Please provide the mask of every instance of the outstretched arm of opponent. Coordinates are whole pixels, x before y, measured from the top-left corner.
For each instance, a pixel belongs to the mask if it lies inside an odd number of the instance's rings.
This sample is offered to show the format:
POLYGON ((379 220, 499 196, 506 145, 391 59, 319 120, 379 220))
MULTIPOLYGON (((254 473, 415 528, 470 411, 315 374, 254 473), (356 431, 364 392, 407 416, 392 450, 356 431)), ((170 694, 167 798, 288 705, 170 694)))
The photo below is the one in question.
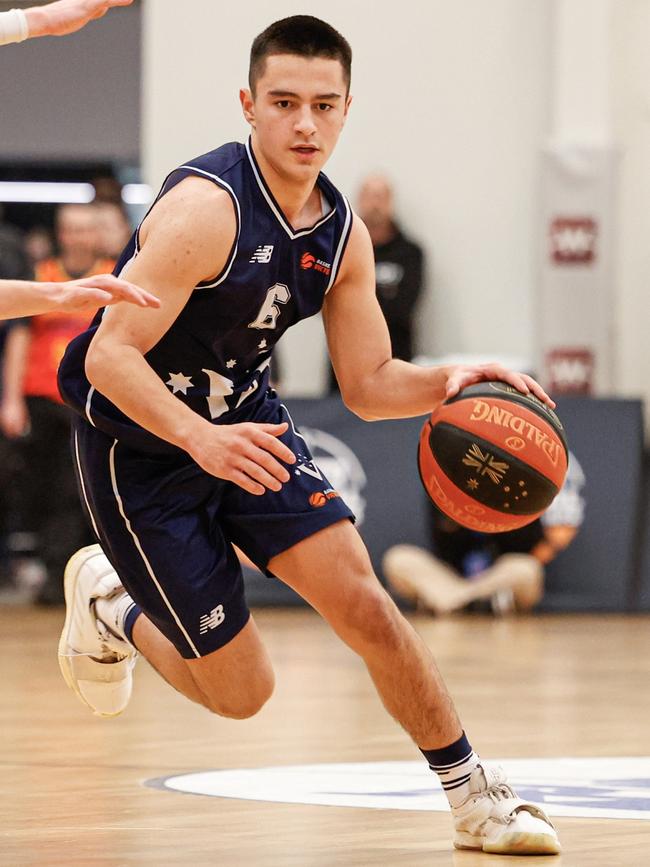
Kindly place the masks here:
POLYGON ((111 7, 130 5, 134 0, 57 0, 46 5, 30 7, 24 10, 14 9, 0 13, 0 45, 23 41, 29 38, 52 35, 63 36, 81 29, 90 21, 102 17, 111 7))
POLYGON ((141 307, 159 307, 159 301, 154 295, 127 281, 105 274, 62 283, 42 283, 33 281, 11 280, 0 280, 0 320, 41 314, 55 311, 76 312, 92 311, 100 307, 114 305, 121 301, 127 301, 141 307))
POLYGON ((375 420, 423 415, 470 384, 485 380, 505 380, 524 393, 531 392, 554 407, 547 394, 536 381, 527 375, 514 372, 499 364, 441 366, 425 368, 392 358, 389 333, 376 297, 373 249, 367 229, 355 214, 351 235, 337 281, 326 298, 323 314, 330 355, 344 401, 351 410, 366 420, 375 420))
POLYGON ((173 395, 143 357, 166 333, 179 315, 197 284, 220 273, 228 258, 236 234, 236 221, 233 206, 228 194, 210 182, 197 178, 187 178, 161 198, 145 221, 140 234, 142 250, 129 268, 129 277, 141 285, 155 290, 161 301, 160 309, 146 312, 122 305, 107 312, 90 346, 86 361, 86 373, 91 383, 128 416, 153 434, 185 450, 210 474, 233 481, 252 494, 263 494, 267 489, 278 491, 290 476, 280 462, 293 463, 296 458, 278 438, 288 425, 253 424, 215 425, 204 419, 173 395))

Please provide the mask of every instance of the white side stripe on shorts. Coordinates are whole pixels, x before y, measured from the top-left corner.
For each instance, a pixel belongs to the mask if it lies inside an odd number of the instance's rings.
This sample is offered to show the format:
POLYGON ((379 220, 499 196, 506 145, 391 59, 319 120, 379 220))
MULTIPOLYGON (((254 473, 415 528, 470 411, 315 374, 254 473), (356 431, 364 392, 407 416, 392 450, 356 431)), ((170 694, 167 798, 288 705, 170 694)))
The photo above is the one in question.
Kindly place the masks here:
POLYGON ((83 496, 92 524, 95 534, 99 539, 99 534, 93 513, 92 511, 87 497, 85 483, 80 460, 78 444, 78 436, 75 429, 74 435, 75 457, 79 475, 81 489, 83 496))
POLYGON ((110 451, 110 469, 112 485, 119 511, 142 559, 149 574, 160 594, 165 604, 172 615, 176 623, 191 649, 197 658, 200 658, 200 654, 191 639, 169 601, 154 573, 150 563, 143 550, 141 544, 130 523, 124 511, 123 504, 117 485, 114 453, 118 441, 115 440, 110 451))

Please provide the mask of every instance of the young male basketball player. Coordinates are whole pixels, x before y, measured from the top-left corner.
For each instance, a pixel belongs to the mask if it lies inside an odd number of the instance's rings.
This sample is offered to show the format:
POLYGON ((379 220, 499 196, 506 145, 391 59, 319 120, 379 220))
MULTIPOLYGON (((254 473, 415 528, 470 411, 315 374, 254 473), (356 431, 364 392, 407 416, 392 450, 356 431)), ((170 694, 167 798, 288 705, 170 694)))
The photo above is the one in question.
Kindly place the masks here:
POLYGON ((375 297, 372 247, 367 231, 341 194, 320 171, 335 146, 348 114, 351 53, 347 42, 327 24, 309 16, 297 16, 274 23, 253 42, 249 90, 241 91, 241 104, 252 131, 248 144, 227 144, 174 170, 118 264, 135 282, 158 293, 162 308, 142 314, 134 308, 111 308, 70 345, 59 374, 65 400, 77 411, 74 447, 81 491, 109 563, 97 545, 77 553, 66 571, 67 616, 58 653, 65 680, 83 701, 101 715, 119 714, 130 697, 132 668, 139 650, 180 693, 220 715, 243 719, 257 712, 274 690, 271 663, 245 602, 235 543, 263 570, 280 578, 302 595, 365 662, 387 710, 402 724, 439 776, 451 804, 458 847, 505 853, 557 853, 560 843, 542 810, 517 798, 500 769, 484 764, 471 748, 430 653, 379 585, 349 510, 329 485, 299 470, 311 464, 310 452, 283 404, 267 384, 272 348, 286 328, 322 308, 332 360, 346 405, 367 420, 422 415, 468 383, 499 378, 548 400, 538 383, 498 366, 420 368, 391 358, 390 340, 375 297))

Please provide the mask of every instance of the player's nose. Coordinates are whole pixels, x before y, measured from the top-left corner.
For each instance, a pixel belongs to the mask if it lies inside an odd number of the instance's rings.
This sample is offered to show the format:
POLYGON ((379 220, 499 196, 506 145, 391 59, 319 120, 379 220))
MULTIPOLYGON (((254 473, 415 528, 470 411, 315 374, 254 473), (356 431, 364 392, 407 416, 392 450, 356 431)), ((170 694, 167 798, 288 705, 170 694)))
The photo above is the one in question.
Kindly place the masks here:
POLYGON ((316 132, 316 127, 313 112, 310 106, 304 106, 298 115, 295 125, 295 131, 303 135, 308 136, 316 132))

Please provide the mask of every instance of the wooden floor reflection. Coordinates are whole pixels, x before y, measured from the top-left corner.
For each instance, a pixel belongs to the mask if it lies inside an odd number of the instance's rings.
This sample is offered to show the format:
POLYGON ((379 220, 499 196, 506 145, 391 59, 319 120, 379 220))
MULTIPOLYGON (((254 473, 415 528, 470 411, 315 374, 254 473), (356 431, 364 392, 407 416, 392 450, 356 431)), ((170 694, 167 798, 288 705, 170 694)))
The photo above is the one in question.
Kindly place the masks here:
MULTIPOLYGON (((56 644, 63 612, 6 606, 0 609, 3 686, 0 713, 0 863, 4 865, 214 865, 326 867, 333 865, 394 865, 472 867, 543 863, 538 859, 511 858, 453 851, 448 814, 309 806, 222 799, 164 792, 142 785, 148 779, 196 770, 326 762, 416 760, 418 753, 383 710, 361 663, 334 637, 316 615, 306 611, 260 611, 256 615, 275 662, 278 685, 275 696, 257 717, 243 722, 218 719, 190 704, 166 686, 144 662, 139 663, 133 701, 123 716, 114 720, 94 719, 65 687, 56 665, 56 644)), ((637 756, 650 755, 650 618, 590 616, 503 620, 469 616, 441 622, 414 616, 414 623, 434 651, 452 691, 473 744, 485 757, 637 756)), ((563 867, 643 867, 650 862, 650 821, 558 819, 564 855, 543 862, 563 867)))

